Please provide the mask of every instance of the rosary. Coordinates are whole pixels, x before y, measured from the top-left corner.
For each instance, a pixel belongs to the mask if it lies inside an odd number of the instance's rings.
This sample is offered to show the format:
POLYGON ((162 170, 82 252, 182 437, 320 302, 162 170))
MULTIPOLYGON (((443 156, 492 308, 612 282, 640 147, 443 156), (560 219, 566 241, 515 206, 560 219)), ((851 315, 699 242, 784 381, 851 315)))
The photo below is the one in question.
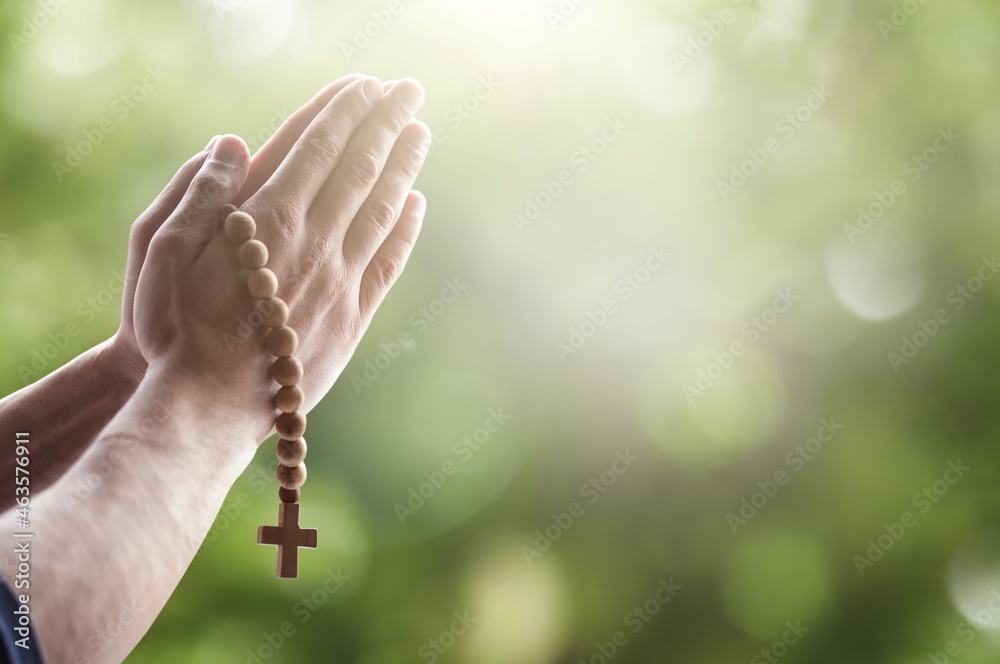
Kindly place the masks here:
POLYGON ((306 475, 304 460, 307 450, 303 435, 306 428, 306 417, 298 412, 304 402, 304 393, 298 385, 303 375, 303 364, 294 356, 299 340, 294 330, 286 326, 289 314, 287 303, 277 297, 278 281, 274 272, 265 267, 268 260, 268 248, 256 238, 256 222, 250 215, 227 205, 224 231, 228 239, 236 245, 239 264, 250 271, 247 283, 250 294, 256 300, 266 301, 270 306, 263 323, 270 328, 265 337, 265 349, 275 359, 271 368, 271 376, 281 386, 274 396, 274 406, 282 413, 275 418, 274 427, 280 438, 276 447, 278 462, 276 476, 280 485, 279 494, 278 526, 259 526, 256 543, 277 546, 277 578, 294 578, 298 577, 298 547, 317 548, 317 530, 299 528, 299 502, 306 475))

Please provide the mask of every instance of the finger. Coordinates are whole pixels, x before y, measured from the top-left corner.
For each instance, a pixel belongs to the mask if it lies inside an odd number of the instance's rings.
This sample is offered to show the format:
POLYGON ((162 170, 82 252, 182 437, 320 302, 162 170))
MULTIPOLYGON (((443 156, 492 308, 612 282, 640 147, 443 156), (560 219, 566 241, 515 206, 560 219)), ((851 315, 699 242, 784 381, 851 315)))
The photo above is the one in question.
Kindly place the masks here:
POLYGON ((229 134, 219 138, 208 157, 194 177, 175 212, 157 234, 174 236, 203 248, 217 232, 219 212, 223 206, 231 202, 245 182, 249 166, 249 155, 247 147, 241 138, 229 134))
POLYGON ((284 203, 300 206, 300 210, 307 210, 315 197, 337 164, 352 134, 368 115, 376 103, 382 96, 382 84, 375 79, 367 77, 355 81, 337 93, 310 124, 292 150, 289 156, 278 168, 271 179, 262 187, 257 196, 264 197, 272 193, 284 203))
POLYGON ((399 220, 385 241, 375 254, 364 273, 360 287, 359 300, 359 309, 364 320, 369 320, 401 273, 414 247, 421 228, 426 209, 426 200, 421 193, 414 191, 408 195, 399 220))
POLYGON ((425 96, 423 88, 415 80, 405 79, 397 84, 378 104, 366 121, 351 138, 337 167, 323 186, 310 211, 310 216, 320 221, 332 234, 334 238, 342 238, 381 174, 392 148, 401 132, 422 104, 425 96))
POLYGON ((218 138, 216 135, 209 143, 202 152, 197 153, 181 166, 169 183, 146 210, 138 217, 131 230, 127 272, 136 276, 144 261, 150 240, 178 205, 218 138))
POLYGON ((239 195, 235 199, 234 204, 239 207, 262 187, 274 173, 289 153, 304 131, 336 94, 349 84, 361 78, 362 74, 352 74, 341 78, 326 86, 308 102, 285 120, 281 126, 253 156, 247 181, 239 195))
POLYGON ((348 266, 366 266, 394 227, 426 157, 431 137, 429 128, 421 122, 413 121, 404 129, 391 152, 385 168, 375 186, 348 230, 343 243, 343 252, 348 266))

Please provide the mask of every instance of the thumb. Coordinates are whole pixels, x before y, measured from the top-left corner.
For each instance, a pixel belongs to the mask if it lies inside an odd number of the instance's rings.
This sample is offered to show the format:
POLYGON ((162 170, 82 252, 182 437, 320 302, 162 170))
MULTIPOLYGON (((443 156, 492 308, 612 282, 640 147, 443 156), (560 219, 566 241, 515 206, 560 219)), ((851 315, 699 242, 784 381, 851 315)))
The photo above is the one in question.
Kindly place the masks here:
POLYGON ((192 180, 174 216, 165 226, 172 226, 166 232, 180 234, 194 242, 204 245, 210 241, 218 229, 218 222, 221 209, 232 202, 242 188, 248 176, 250 159, 248 148, 241 138, 230 134, 218 138, 210 154, 192 180))

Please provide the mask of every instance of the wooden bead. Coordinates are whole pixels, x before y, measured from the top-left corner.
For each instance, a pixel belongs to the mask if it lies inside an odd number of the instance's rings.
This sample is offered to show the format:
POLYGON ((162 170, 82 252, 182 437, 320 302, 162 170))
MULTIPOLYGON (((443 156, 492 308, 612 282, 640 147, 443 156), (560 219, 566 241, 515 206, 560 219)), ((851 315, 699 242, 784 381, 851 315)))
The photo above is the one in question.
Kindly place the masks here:
POLYGON ((287 440, 295 440, 301 438, 305 432, 307 424, 306 417, 300 413, 284 413, 278 416, 275 421, 275 428, 279 436, 287 440))
POLYGON ((280 327, 287 323, 289 316, 289 309, 287 304, 281 298, 273 297, 260 303, 259 309, 265 316, 263 323, 268 327, 280 327))
POLYGON ((281 465, 292 467, 298 465, 304 461, 307 453, 307 447, 305 439, 300 438, 295 440, 280 439, 276 446, 276 455, 281 465))
POLYGON ((306 480, 307 474, 305 465, 301 463, 293 467, 278 465, 276 472, 276 477, 281 487, 291 490, 299 489, 303 485, 306 480))
POLYGON ((272 298, 276 295, 278 287, 278 283, 276 275, 269 268, 260 268, 251 272, 248 278, 248 287, 251 294, 255 299, 267 299, 272 298))
POLYGON ((258 240, 249 240, 238 247, 238 258, 240 263, 243 267, 251 270, 255 270, 264 267, 268 260, 269 254, 266 246, 258 240))
POLYGON ((280 487, 278 492, 279 498, 282 503, 297 503, 301 496, 301 490, 297 488, 295 489, 287 489, 284 487, 280 487))
POLYGON ((230 214, 226 219, 224 225, 225 235, 234 243, 241 244, 253 238, 256 232, 256 224, 253 218, 248 214, 239 210, 230 214))
POLYGON ((220 210, 217 226, 217 230, 224 230, 226 220, 232 213, 237 211, 238 209, 235 205, 229 204, 225 204, 220 210))
POLYGON ((304 369, 302 364, 296 357, 285 357, 276 359, 272 367, 272 375, 275 381, 281 385, 287 387, 296 386, 301 380, 304 373, 304 369))
POLYGON ((304 392, 296 385, 282 386, 275 395, 274 402, 276 407, 283 413, 290 413, 295 412, 301 409, 304 403, 304 392))
POLYGON ((288 357, 294 354, 298 345, 298 340, 297 335, 293 329, 285 326, 270 329, 265 338, 265 349, 272 355, 279 358, 288 357))

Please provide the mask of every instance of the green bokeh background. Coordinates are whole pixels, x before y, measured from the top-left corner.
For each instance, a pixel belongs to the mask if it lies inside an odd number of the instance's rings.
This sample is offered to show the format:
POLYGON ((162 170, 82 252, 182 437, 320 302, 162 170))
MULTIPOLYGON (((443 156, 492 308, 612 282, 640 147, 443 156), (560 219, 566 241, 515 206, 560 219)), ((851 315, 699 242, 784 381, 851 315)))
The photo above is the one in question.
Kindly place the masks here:
POLYGON ((0 314, 4 394, 24 386, 19 368, 71 321, 82 330, 44 369, 50 371, 115 332, 119 300, 93 307, 124 262, 128 227, 183 161, 217 133, 237 133, 256 148, 286 116, 328 81, 351 71, 422 80, 429 95, 421 116, 438 135, 420 182, 430 208, 417 251, 337 385, 313 414, 303 522, 320 527, 321 549, 304 552, 298 581, 273 579, 274 551, 254 544, 256 526, 274 521, 276 502, 269 444, 234 489, 208 541, 152 629, 127 661, 139 664, 281 662, 599 663, 616 630, 626 633, 613 662, 752 662, 798 621, 809 630, 779 661, 920 664, 955 641, 963 664, 1000 662, 1000 620, 987 609, 993 587, 1000 588, 997 377, 1000 360, 1000 281, 968 282, 996 254, 1000 232, 1000 5, 989 0, 883 2, 855 0, 652 1, 400 0, 360 53, 344 51, 386 2, 53 0, 47 17, 43 3, 7 2, 0 12, 0 273, 7 292, 0 314), (403 524, 395 508, 449 460, 458 470, 403 524), (576 501, 584 512, 544 553, 527 561, 523 549, 576 501), (861 576, 856 561, 906 511, 916 523, 861 576), (625 621, 670 578, 684 588, 635 633, 625 621), (580 488, 626 451, 638 459, 591 504, 580 488), (778 149, 725 201, 718 188, 771 138, 778 149), (67 174, 52 169, 104 119, 115 127, 67 174), (672 257, 626 300, 620 280, 639 269, 657 246, 672 257), (455 453, 454 444, 484 425, 492 408, 511 415, 474 453, 455 453), (949 129, 958 136, 914 182, 905 165, 949 129), (807 463, 787 457, 816 433, 825 417, 843 426, 807 463), (906 189, 861 233, 848 227, 898 179, 906 189), (449 628, 457 611, 477 621, 441 655, 422 648, 449 628), (592 161, 573 159, 616 117, 628 127, 592 161), (959 461, 971 469, 932 503, 913 499, 959 461), (119 99, 142 81, 148 66, 167 74, 124 114, 119 99), (747 498, 764 506, 734 533, 727 519, 747 498), (595 333, 573 354, 558 353, 574 329, 595 333), (544 211, 526 226, 513 219, 541 194, 544 211), (907 362, 892 364, 906 336, 923 346, 907 362), (564 169, 573 179, 553 201, 543 195, 564 169), (617 307, 599 328, 586 321, 610 298, 617 307), (768 312, 781 289, 798 299, 785 313, 768 312), (703 45, 682 68, 675 59, 700 32, 703 45), (776 123, 797 110, 809 117, 789 134, 776 123), (800 106, 822 85, 831 97, 806 113, 800 106), (714 375, 704 395, 686 398, 702 371, 714 375), (333 594, 322 589, 328 574, 339 571, 349 579, 333 594), (711 367, 736 342, 745 351, 727 367, 711 367), (921 330, 940 308, 949 316, 928 339, 921 330), (465 288, 452 303, 435 302, 450 281, 465 288), (385 367, 364 386, 367 361, 385 367), (979 613, 981 632, 960 627, 979 613), (898 31, 883 28, 898 7, 898 31), (23 28, 40 11, 37 35, 23 28), (782 469, 788 484, 767 484, 782 469))

